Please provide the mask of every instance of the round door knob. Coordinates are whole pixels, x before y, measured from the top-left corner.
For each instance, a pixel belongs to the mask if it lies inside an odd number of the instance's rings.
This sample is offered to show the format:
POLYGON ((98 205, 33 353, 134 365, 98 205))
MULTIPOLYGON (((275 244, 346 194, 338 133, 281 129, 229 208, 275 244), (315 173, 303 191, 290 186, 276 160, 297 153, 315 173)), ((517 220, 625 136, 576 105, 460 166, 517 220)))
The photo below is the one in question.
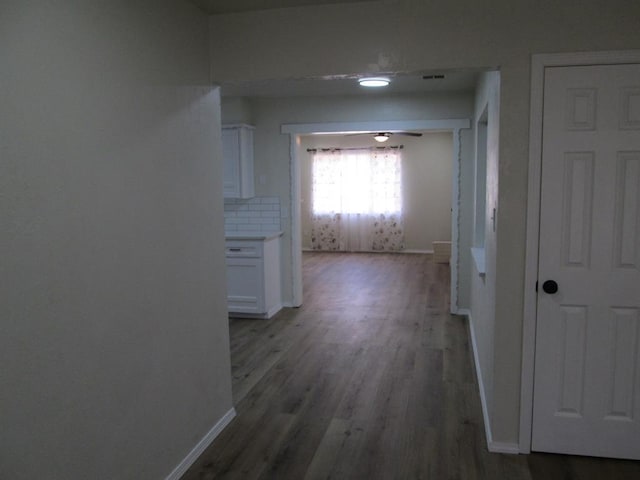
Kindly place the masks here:
POLYGON ((558 285, 555 281, 551 280, 548 280, 543 283, 542 288, 545 293, 549 294, 553 294, 557 293, 558 289, 558 285))

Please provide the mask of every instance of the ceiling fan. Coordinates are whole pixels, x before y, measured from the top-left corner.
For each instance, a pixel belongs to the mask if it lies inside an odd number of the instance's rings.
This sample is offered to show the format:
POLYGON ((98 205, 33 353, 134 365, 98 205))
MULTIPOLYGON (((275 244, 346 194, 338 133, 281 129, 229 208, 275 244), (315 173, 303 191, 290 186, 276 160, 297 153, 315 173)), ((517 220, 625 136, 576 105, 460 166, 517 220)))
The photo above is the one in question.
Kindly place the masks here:
POLYGON ((407 136, 420 137, 424 134, 421 133, 404 131, 399 131, 395 132, 389 132, 367 133, 359 133, 351 134, 348 136, 363 135, 373 135, 373 138, 378 142, 386 142, 393 135, 403 135, 407 136))

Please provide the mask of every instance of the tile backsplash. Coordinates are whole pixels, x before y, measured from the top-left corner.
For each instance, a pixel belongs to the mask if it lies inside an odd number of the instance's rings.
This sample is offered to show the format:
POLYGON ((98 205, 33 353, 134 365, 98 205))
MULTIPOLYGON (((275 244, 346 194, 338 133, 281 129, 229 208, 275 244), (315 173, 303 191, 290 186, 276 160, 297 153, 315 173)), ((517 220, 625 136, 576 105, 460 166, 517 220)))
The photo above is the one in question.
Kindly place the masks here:
POLYGON ((250 199, 224 199, 225 232, 253 231, 251 232, 273 232, 281 230, 280 221, 281 214, 280 197, 254 197, 250 199))

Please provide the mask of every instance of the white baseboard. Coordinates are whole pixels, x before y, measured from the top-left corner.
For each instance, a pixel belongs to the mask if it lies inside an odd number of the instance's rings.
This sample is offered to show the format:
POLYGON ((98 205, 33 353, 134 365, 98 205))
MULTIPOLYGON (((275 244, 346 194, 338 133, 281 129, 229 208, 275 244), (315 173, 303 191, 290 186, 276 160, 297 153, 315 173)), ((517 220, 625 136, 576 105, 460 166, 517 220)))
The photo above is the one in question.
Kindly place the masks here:
POLYGON ((488 443, 488 450, 493 453, 497 453, 508 454, 516 455, 521 453, 519 447, 518 443, 500 442, 495 442, 491 441, 493 442, 488 443))
POLYGON ((466 309, 459 309, 457 314, 466 316, 468 320, 474 361, 480 397, 488 450, 493 453, 516 454, 520 453, 519 445, 517 443, 501 442, 493 442, 491 426, 483 378, 481 370, 474 326, 470 310, 466 309))
POLYGON ((377 251, 379 250, 371 251, 356 252, 342 251, 331 251, 315 250, 307 248, 302 248, 303 253, 304 252, 332 253, 396 253, 419 254, 432 254, 434 253, 433 249, 406 249, 398 251, 377 251))
POLYGON ((267 318, 271 318, 283 308, 283 305, 280 303, 271 308, 267 313, 267 318))
POLYGON ((234 312, 228 312, 228 317, 231 318, 257 319, 264 319, 268 320, 281 310, 285 305, 281 303, 274 306, 265 313, 256 313, 234 312))
POLYGON ((470 310, 466 315, 468 320, 474 362, 477 380, 478 384, 485 430, 486 441, 488 446, 493 444, 491 426, 486 396, 481 370, 474 326, 470 310))
POLYGON ((213 427, 166 478, 165 480, 179 480, 204 451, 222 431, 231 421, 236 416, 236 412, 234 408, 231 408, 213 427))

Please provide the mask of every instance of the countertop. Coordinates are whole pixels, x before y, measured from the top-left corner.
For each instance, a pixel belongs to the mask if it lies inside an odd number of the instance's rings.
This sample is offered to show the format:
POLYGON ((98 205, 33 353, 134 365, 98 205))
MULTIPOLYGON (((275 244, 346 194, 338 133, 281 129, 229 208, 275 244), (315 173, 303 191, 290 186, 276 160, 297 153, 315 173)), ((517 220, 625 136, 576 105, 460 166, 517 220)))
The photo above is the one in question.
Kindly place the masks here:
POLYGON ((238 231, 236 232, 225 232, 225 240, 255 240, 264 241, 279 237, 283 235, 283 231, 263 232, 238 231))

